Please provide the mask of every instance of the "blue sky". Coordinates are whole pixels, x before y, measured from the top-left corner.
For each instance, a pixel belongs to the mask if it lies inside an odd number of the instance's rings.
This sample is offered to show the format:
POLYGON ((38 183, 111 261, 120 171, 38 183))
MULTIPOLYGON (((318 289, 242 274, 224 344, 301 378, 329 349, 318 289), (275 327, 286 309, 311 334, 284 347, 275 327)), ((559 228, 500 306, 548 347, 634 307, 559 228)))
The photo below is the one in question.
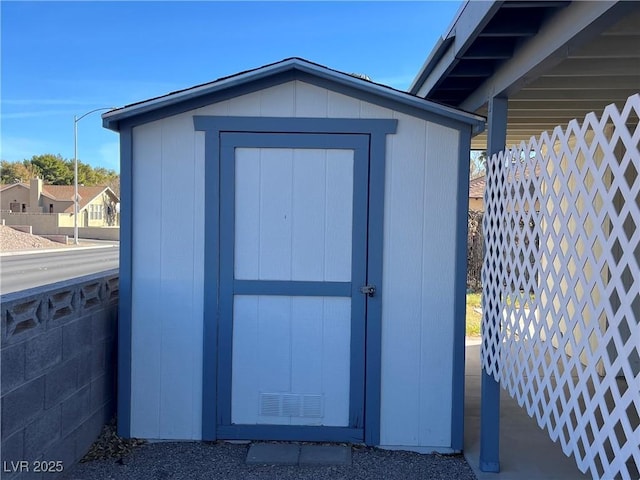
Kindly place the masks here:
MULTIPOLYGON (((73 159, 73 117, 99 107, 122 106, 294 56, 299 56, 341 71, 363 73, 375 81, 405 90, 439 38, 447 29, 460 5, 460 1, 396 2, 108 2, 2 2, 0 6, 1 24, 1 132, 0 159, 18 162, 37 154, 52 153, 73 159)), ((102 128, 99 111, 78 122, 78 158, 88 164, 119 170, 118 135, 102 128)))

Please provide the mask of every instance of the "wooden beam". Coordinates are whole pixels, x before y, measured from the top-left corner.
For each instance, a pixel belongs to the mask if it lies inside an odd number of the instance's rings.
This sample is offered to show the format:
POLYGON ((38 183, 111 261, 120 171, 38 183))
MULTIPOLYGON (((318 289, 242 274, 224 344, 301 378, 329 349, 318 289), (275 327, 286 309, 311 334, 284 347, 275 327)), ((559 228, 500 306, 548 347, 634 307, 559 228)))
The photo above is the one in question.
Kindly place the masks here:
POLYGON ((448 76, 449 78, 472 77, 487 77, 491 75, 493 71, 493 66, 491 62, 473 61, 475 62, 463 62, 458 64, 451 72, 448 76))
POLYGON ((581 90, 533 90, 523 89, 515 95, 510 98, 510 102, 524 102, 553 101, 558 102, 573 101, 578 100, 582 102, 586 101, 611 102, 623 98, 625 99, 640 89, 640 78, 636 89, 599 89, 589 90, 585 89, 581 90))
POLYGON ((584 75, 579 77, 543 76, 534 81, 520 91, 545 90, 551 89, 558 90, 581 90, 586 89, 591 90, 600 89, 604 90, 623 89, 633 89, 638 90, 640 84, 640 80, 633 76, 594 76, 584 75))
POLYGON ((535 102, 514 100, 509 103, 510 109, 510 113, 520 111, 551 112, 561 112, 570 114, 575 111, 589 111, 600 110, 610 103, 613 103, 616 99, 611 97, 611 100, 603 101, 580 101, 576 100, 568 101, 558 101, 552 100, 548 102, 540 101, 535 102))
POLYGON ((504 59, 511 58, 514 48, 513 43, 503 38, 487 38, 482 40, 478 40, 461 56, 463 62, 466 59, 476 60, 495 59, 504 59))
POLYGON ((602 36, 630 35, 637 35, 640 30, 640 11, 634 14, 630 14, 610 28, 603 32, 602 36))
MULTIPOLYGON (((500 472, 499 452, 500 436, 500 384, 494 377, 483 368, 481 376, 480 440, 480 449, 479 462, 480 470, 484 472, 500 472)), ((504 149, 506 144, 506 136, 508 103, 506 98, 498 98, 494 97, 489 99, 488 131, 487 129, 488 143, 487 152, 489 156, 496 154, 504 149)), ((502 314, 498 309, 493 308, 483 312, 483 321, 493 325, 494 331, 499 331, 499 324, 502 314)), ((482 332, 484 337, 487 332, 482 332)))
POLYGON ((538 26, 535 24, 527 24, 523 22, 514 23, 498 22, 493 21, 480 33, 479 37, 492 38, 515 37, 527 37, 534 36, 538 31, 538 26))
MULTIPOLYGON (((615 58, 636 59, 640 58, 640 31, 634 35, 620 36, 600 37, 597 42, 593 42, 581 48, 569 52, 569 59, 579 58, 590 59, 606 59, 615 58)), ((636 73, 638 72, 638 68, 636 68, 636 73)))
POLYGON ((543 8, 561 8, 566 6, 572 2, 568 1, 507 1, 503 4, 502 8, 514 9, 518 9, 543 8))
POLYGON ((564 118, 572 116, 575 114, 584 115, 592 110, 585 107, 583 108, 571 108, 567 110, 553 109, 550 110, 546 109, 531 108, 531 105, 527 108, 522 107, 514 109, 510 109, 509 114, 509 118, 516 118, 520 117, 529 118, 564 118))
POLYGON ((574 58, 566 60, 552 70, 546 73, 546 77, 553 77, 557 76, 564 77, 577 77, 590 76, 595 77, 624 76, 628 76, 638 78, 640 69, 640 61, 630 61, 613 58, 593 60, 594 59, 583 59, 574 58))
POLYGON ((445 80, 433 90, 441 90, 446 91, 450 90, 453 91, 460 90, 464 90, 468 91, 472 85, 473 80, 469 80, 467 77, 447 77, 447 79, 445 80))

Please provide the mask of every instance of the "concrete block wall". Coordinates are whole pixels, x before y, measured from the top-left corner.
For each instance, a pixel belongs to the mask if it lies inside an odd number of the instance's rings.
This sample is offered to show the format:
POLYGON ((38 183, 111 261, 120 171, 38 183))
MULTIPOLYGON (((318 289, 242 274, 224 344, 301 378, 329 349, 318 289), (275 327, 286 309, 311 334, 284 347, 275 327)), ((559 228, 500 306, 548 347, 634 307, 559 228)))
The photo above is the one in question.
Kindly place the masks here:
POLYGON ((17 213, 2 211, 0 214, 2 218, 7 226, 22 226, 27 225, 32 227, 32 233, 36 235, 43 234, 58 234, 58 214, 30 213, 17 213))
MULTIPOLYGON (((83 227, 79 229, 79 237, 85 239, 106 240, 115 241, 119 240, 120 231, 119 227, 83 227)), ((57 233, 66 235, 70 238, 73 237, 73 228, 59 227, 57 233)))
MULTIPOLYGON (((71 238, 74 233, 73 215, 62 213, 57 214, 31 213, 13 213, 5 211, 0 211, 0 217, 3 225, 12 226, 30 226, 32 229, 31 233, 38 235, 66 235, 71 238)), ((79 234, 80 238, 115 241, 119 240, 119 226, 85 226, 86 221, 82 217, 87 215, 80 214, 79 219, 79 234)))
POLYGON ((46 234, 48 235, 41 235, 42 237, 58 243, 67 244, 68 244, 68 236, 66 235, 50 235, 46 234))
POLYGON ((1 478, 6 479, 41 478, 54 478, 55 474, 34 472, 42 461, 59 462, 63 469, 67 469, 84 455, 115 411, 116 396, 116 350, 118 298, 118 270, 105 272, 0 296, 1 310, 0 381, 1 385, 1 478))
POLYGON ((25 233, 32 234, 32 226, 28 225, 12 225, 11 228, 13 228, 15 230, 25 233))

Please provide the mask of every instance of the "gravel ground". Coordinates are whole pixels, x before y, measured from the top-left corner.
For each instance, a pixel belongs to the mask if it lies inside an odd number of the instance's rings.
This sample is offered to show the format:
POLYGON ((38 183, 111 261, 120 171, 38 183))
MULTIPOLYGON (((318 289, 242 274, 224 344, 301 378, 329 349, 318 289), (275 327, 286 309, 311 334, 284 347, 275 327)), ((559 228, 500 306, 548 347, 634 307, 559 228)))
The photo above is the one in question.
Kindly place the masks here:
POLYGON ((245 465, 248 446, 219 442, 169 442, 147 444, 134 448, 133 452, 121 459, 96 460, 74 465, 63 476, 63 480, 169 480, 190 479, 261 480, 270 479, 287 480, 324 479, 409 480, 413 479, 430 480, 477 480, 474 474, 462 456, 421 455, 416 453, 384 450, 365 447, 352 447, 352 466, 289 466, 245 465))
POLYGON ((36 249, 49 248, 65 248, 65 245, 47 239, 39 236, 18 231, 8 226, 0 225, 0 252, 10 251, 36 249))

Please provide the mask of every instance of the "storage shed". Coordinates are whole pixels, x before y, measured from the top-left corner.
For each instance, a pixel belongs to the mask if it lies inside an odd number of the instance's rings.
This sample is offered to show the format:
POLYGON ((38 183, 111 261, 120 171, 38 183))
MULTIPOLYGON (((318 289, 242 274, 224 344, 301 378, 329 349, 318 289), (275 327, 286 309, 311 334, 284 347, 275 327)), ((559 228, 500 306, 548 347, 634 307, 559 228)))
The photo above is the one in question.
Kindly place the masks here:
POLYGON ((343 441, 428 452, 461 451, 463 442, 465 285, 469 147, 471 136, 484 128, 485 119, 304 60, 293 58, 108 112, 102 116, 105 127, 121 133, 121 234, 118 427, 121 435, 155 439, 219 439, 343 441))

